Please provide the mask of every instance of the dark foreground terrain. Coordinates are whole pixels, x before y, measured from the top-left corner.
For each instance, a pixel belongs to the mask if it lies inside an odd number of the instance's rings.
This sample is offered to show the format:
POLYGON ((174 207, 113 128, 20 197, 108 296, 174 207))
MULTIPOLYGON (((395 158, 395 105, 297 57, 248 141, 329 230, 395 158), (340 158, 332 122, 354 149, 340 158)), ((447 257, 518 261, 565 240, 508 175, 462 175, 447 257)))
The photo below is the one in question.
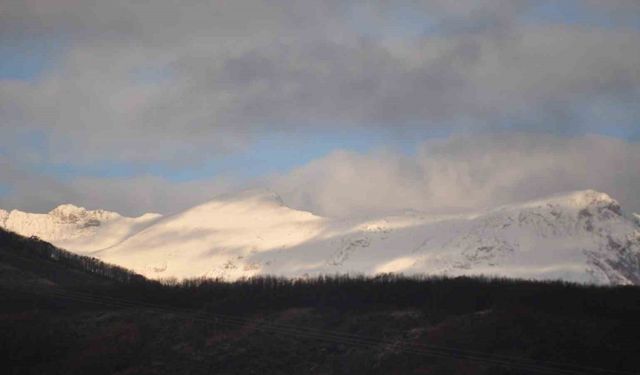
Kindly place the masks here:
POLYGON ((387 276, 370 279, 339 277, 290 281, 273 278, 261 278, 232 283, 204 280, 160 283, 149 281, 124 269, 56 249, 48 243, 0 231, 0 372, 6 374, 432 374, 635 374, 640 370, 640 287, 597 288, 567 284, 469 278, 408 278, 387 276))

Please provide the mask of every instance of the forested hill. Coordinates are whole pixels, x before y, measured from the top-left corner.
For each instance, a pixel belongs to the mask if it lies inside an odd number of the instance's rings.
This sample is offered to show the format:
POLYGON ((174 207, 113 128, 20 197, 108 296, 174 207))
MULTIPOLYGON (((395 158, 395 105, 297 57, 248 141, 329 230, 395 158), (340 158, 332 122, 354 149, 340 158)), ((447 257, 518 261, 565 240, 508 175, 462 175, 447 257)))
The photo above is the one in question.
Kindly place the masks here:
POLYGON ((94 258, 79 255, 57 248, 49 243, 34 237, 27 238, 0 228, 0 285, 31 285, 82 288, 100 285, 104 286, 116 283, 128 283, 145 282, 144 278, 124 268, 108 264, 94 258))
POLYGON ((556 282, 535 282, 505 279, 404 277, 390 274, 377 277, 323 277, 307 279, 260 278, 228 282, 202 279, 159 283, 91 258, 74 255, 35 239, 0 231, 0 368, 7 374, 298 374, 425 374, 504 375, 509 374, 622 375, 637 374, 640 367, 640 323, 640 287, 595 287, 556 282))

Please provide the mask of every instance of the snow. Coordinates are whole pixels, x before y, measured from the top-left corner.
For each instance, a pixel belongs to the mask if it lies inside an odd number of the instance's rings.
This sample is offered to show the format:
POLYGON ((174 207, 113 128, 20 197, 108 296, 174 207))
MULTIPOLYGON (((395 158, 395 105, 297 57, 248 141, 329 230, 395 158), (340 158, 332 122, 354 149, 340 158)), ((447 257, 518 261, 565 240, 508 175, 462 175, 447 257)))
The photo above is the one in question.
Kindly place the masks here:
POLYGON ((83 254, 88 254, 108 247, 118 243, 128 236, 142 229, 159 218, 160 214, 146 214, 136 218, 124 217, 114 212, 102 210, 89 210, 69 204, 65 204, 57 207, 46 214, 27 213, 18 210, 6 211, 0 210, 0 227, 28 236, 36 236, 68 250, 83 254))
POLYGON ((152 278, 222 277, 229 280, 262 274, 272 274, 290 277, 303 277, 324 274, 372 274, 392 272, 409 274, 462 275, 488 275, 540 279, 560 279, 569 281, 602 284, 640 284, 640 227, 637 216, 625 217, 617 201, 606 194, 591 190, 579 191, 501 207, 492 210, 456 215, 429 215, 413 211, 381 218, 341 220, 326 218, 287 207, 275 193, 267 190, 252 190, 218 197, 205 203, 168 217, 152 214, 131 218, 100 210, 91 211, 65 204, 46 214, 29 214, 16 211, 0 211, 0 225, 26 235, 36 235, 61 247, 126 267, 152 278))

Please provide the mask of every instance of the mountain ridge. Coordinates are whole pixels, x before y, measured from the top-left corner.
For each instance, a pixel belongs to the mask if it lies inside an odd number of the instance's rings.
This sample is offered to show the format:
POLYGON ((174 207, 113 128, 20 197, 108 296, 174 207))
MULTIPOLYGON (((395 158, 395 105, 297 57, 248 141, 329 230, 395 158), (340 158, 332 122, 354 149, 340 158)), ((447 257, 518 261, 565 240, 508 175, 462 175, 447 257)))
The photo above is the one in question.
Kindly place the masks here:
POLYGON ((93 210, 67 203, 58 206, 46 213, 30 213, 15 209, 10 211, 0 210, 0 227, 27 236, 34 236, 53 243, 70 251, 86 254, 119 241, 127 235, 142 228, 146 224, 150 224, 160 218, 161 214, 147 213, 134 218, 123 216, 118 213, 101 209, 93 210))
MULTIPOLYGON (((391 272, 412 274, 461 275, 482 275, 561 280, 603 284, 640 284, 640 223, 635 215, 626 216, 617 201, 608 195, 594 190, 576 191, 465 214, 431 215, 415 211, 397 215, 367 219, 332 219, 287 207, 276 193, 266 189, 256 189, 221 196, 171 216, 150 215, 128 218, 102 210, 89 211, 66 204, 51 211, 64 225, 79 225, 100 216, 99 225, 88 227, 79 238, 43 238, 61 247, 129 268, 151 278, 221 277, 229 280, 267 274, 294 277, 316 276, 322 274, 375 274, 391 272)), ((21 234, 32 227, 26 225, 21 234)))

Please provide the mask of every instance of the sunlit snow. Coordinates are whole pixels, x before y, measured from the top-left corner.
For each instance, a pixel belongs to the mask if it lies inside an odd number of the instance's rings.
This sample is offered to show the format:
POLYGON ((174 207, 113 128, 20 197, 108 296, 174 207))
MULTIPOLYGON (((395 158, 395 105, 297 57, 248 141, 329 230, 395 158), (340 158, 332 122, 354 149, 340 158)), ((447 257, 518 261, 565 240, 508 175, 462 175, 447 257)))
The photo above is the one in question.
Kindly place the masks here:
POLYGON ((449 275, 487 275, 611 284, 640 284, 640 227, 632 216, 625 216, 617 202, 606 194, 590 190, 580 191, 464 215, 436 216, 415 212, 373 219, 330 219, 287 207, 275 193, 265 190, 252 190, 236 194, 221 196, 175 215, 163 217, 154 213, 131 219, 103 210, 90 211, 70 205, 61 206, 47 214, 30 214, 18 211, 0 211, 0 225, 24 235, 35 235, 74 252, 90 255, 129 268, 152 278, 222 277, 229 280, 263 274, 271 274, 290 277, 303 277, 324 274, 367 274, 390 273, 449 275))

